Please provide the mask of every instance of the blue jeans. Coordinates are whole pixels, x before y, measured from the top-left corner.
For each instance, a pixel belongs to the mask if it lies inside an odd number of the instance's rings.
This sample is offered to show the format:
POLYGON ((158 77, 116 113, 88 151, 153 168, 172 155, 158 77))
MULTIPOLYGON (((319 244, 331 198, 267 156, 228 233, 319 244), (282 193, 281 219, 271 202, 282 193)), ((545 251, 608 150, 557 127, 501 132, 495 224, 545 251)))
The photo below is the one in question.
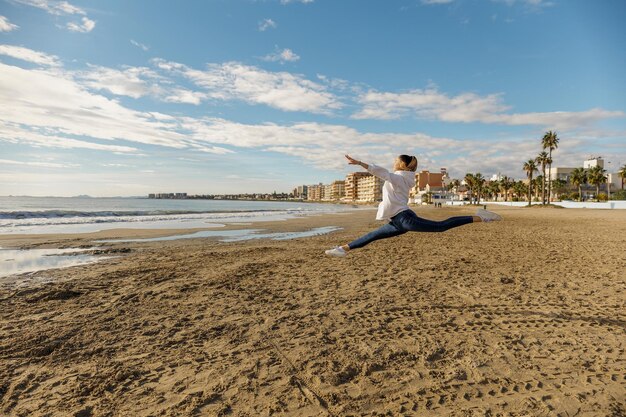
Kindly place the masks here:
POLYGON ((441 232, 473 222, 473 216, 462 216, 452 217, 442 221, 436 221, 420 218, 412 210, 408 209, 401 212, 392 217, 389 223, 359 238, 348 244, 351 249, 360 248, 374 241, 401 235, 409 231, 424 232, 441 232))

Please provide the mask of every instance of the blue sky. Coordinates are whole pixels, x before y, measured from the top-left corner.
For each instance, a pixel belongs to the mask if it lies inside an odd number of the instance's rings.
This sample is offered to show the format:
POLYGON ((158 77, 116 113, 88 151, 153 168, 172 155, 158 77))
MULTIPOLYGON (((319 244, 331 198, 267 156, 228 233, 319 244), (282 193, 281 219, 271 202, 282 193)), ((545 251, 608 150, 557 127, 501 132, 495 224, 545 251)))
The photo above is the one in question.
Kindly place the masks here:
POLYGON ((297 185, 338 180, 354 169, 344 163, 343 154, 347 152, 360 159, 390 167, 396 153, 417 154, 422 169, 448 168, 454 178, 469 172, 499 173, 522 179, 522 163, 541 152, 540 138, 547 129, 556 130, 562 142, 554 155, 555 166, 581 166, 585 157, 602 155, 613 169, 626 163, 626 32, 621 25, 626 14, 626 3, 620 0, 425 0, 369 1, 357 0, 105 1, 0 0, 0 195, 142 195, 152 192, 220 193, 288 191, 297 185))

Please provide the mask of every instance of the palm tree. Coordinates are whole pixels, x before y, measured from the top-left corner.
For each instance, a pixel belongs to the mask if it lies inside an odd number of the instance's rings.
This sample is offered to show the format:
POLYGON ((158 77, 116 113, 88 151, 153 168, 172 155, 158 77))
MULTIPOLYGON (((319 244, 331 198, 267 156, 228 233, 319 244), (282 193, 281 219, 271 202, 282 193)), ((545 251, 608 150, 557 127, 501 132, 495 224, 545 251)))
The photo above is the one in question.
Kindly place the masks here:
POLYGON ((551 199, 551 187, 552 183, 551 176, 552 155, 552 151, 559 147, 558 146, 559 138, 557 137, 557 133, 550 130, 550 131, 546 132, 542 139, 542 143, 543 149, 549 149, 549 159, 548 166, 549 164, 548 185, 548 198, 551 199))
POLYGON ((544 177, 542 175, 538 175, 533 181, 534 200, 538 201, 544 177))
POLYGON ((517 196, 518 200, 521 199, 524 194, 528 191, 526 186, 521 180, 513 183, 512 187, 517 196))
POLYGON ((607 177, 605 174, 606 170, 597 165, 589 169, 588 174, 588 181, 590 185, 596 185, 596 200, 599 201, 599 186, 607 181, 607 177))
POLYGON ((496 201, 498 201, 498 194, 500 189, 500 185, 499 181, 495 180, 488 183, 487 184, 487 190, 490 199, 492 198, 496 201))
POLYGON ((536 163, 541 165, 542 179, 541 185, 542 191, 542 204, 546 204, 545 185, 545 176, 546 172, 545 168, 549 161, 549 156, 547 152, 543 151, 535 159, 536 163))
POLYGON ((576 168, 572 171, 570 176, 570 180, 573 185, 578 187, 579 201, 582 201, 582 194, 581 185, 586 184, 587 182, 587 173, 584 168, 576 168))
POLYGON ((501 190, 503 191, 504 195, 504 201, 506 202, 508 199, 508 190, 511 188, 512 184, 510 178, 506 176, 503 176, 499 184, 501 190))
POLYGON ((467 173, 464 178, 465 183, 469 190, 470 198, 470 205, 471 203, 472 205, 474 196, 473 192, 475 181, 474 174, 470 173, 467 173))
POLYGON ((481 197, 484 189, 486 180, 482 175, 481 173, 476 173, 474 176, 475 186, 477 190, 477 196, 476 205, 480 204, 481 197))
POLYGON ((558 178, 553 181, 553 186, 556 196, 557 199, 559 199, 561 194, 565 189, 568 183, 564 180, 558 178))
POLYGON ((453 179, 453 180, 449 182, 446 186, 447 191, 457 190, 460 185, 460 181, 457 179, 453 179))
POLYGON ((532 193, 532 185, 533 173, 538 170, 534 159, 530 159, 523 165, 523 169, 526 173, 528 178, 529 183, 528 184, 528 207, 529 205, 530 207, 532 198, 531 199, 532 193))
POLYGON ((498 201, 498 198, 501 194, 501 184, 502 180, 498 180, 500 181, 494 181, 492 184, 492 190, 495 197, 495 201, 498 201))
POLYGON ((622 166, 618 172, 618 175, 621 179, 621 189, 624 190, 624 183, 626 179, 626 163, 623 167, 622 166))

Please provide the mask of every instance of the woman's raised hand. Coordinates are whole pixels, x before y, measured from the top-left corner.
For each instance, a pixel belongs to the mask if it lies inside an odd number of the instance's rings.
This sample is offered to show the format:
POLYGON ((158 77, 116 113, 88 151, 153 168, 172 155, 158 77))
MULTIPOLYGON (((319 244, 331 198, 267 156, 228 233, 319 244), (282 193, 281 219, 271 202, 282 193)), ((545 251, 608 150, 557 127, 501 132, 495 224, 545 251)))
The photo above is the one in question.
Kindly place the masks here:
POLYGON ((360 165, 360 161, 357 160, 353 158, 346 154, 345 156, 348 161, 349 164, 354 165, 360 165))

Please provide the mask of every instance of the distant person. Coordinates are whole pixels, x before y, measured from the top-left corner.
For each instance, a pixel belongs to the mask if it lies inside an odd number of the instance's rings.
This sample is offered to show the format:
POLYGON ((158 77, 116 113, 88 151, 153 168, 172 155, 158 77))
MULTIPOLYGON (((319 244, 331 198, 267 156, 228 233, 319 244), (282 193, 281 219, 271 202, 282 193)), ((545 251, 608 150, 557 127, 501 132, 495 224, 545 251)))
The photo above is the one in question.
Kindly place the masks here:
POLYGON ((498 214, 479 208, 475 216, 460 216, 452 217, 442 221, 434 221, 418 217, 408 206, 408 200, 409 190, 415 186, 415 173, 418 162, 416 156, 400 155, 395 159, 392 173, 381 167, 371 164, 367 164, 345 155, 350 165, 359 165, 375 176, 385 180, 382 193, 383 199, 378 208, 376 219, 389 221, 385 225, 347 244, 324 251, 327 255, 343 257, 351 250, 363 247, 373 241, 398 236, 410 231, 421 232, 441 232, 470 223, 498 221, 502 219, 498 214))

